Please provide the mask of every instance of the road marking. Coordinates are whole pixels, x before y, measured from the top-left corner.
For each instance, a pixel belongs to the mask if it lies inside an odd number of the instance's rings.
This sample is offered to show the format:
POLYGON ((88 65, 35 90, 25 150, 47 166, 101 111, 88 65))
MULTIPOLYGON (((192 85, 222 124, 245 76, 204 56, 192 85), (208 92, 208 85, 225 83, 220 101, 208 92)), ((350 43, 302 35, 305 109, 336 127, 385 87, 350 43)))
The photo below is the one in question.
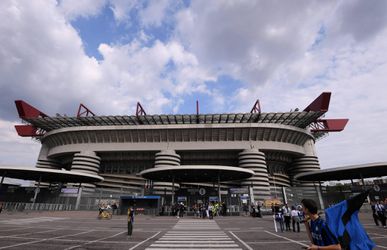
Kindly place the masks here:
POLYGON ((128 250, 132 250, 136 248, 136 247, 141 245, 146 242, 155 237, 162 232, 160 231, 158 232, 152 236, 137 244, 128 250))
MULTIPOLYGON (((215 248, 196 248, 192 247, 176 248, 163 248, 155 247, 157 248, 149 247, 151 248, 147 248, 147 250, 170 250, 174 249, 183 250, 212 250, 215 248)), ((240 248, 225 248, 228 250, 243 250, 240 248)))
POLYGON ((220 228, 218 224, 214 221, 203 221, 184 219, 180 219, 172 229, 164 234, 161 238, 154 242, 146 249, 151 250, 176 249, 198 249, 202 250, 205 249, 225 249, 229 250, 234 249, 242 250, 239 245, 224 232, 220 228))
POLYGON ((36 232, 32 232, 26 233, 21 234, 9 235, 0 236, 0 238, 4 238, 17 236, 21 236, 26 235, 33 234, 37 233, 36 234, 42 233, 51 232, 62 230, 63 229, 52 229, 48 230, 36 232))
POLYGON ((73 248, 79 247, 90 244, 101 241, 107 239, 112 238, 128 231, 125 231, 127 230, 120 232, 111 236, 106 237, 99 239, 91 241, 89 241, 83 244, 71 247, 64 249, 66 250, 75 249, 73 248))
POLYGON ((6 232, 19 230, 23 230, 32 228, 34 227, 20 227, 18 228, 8 229, 0 230, 0 232, 6 232))
POLYGON ((243 241, 232 232, 230 231, 228 232, 232 235, 242 244, 249 250, 253 250, 248 244, 243 241))
POLYGON ((64 220, 68 218, 58 217, 37 217, 35 218, 16 219, 13 219, 0 221, 0 223, 5 224, 18 225, 22 225, 34 223, 51 222, 59 220, 64 220))
POLYGON ((277 237, 280 238, 284 239, 291 242, 298 244, 302 246, 308 247, 310 246, 299 241, 296 241, 286 237, 278 235, 274 233, 264 230, 264 232, 265 232, 272 235, 277 237))
MULTIPOLYGON (((289 242, 287 241, 265 241, 259 242, 253 241, 255 242, 247 241, 246 242, 246 243, 251 245, 258 244, 289 244, 289 242)), ((298 242, 303 242, 308 243, 308 241, 300 241, 298 242)))
POLYGON ((88 231, 82 232, 75 234, 69 235, 65 235, 49 238, 42 239, 34 241, 22 243, 12 245, 3 247, 0 247, 0 249, 3 249, 10 248, 23 245, 27 245, 36 243, 45 241, 50 240, 66 237, 72 236, 76 236, 82 234, 88 233, 93 231, 95 230, 90 230, 88 231))

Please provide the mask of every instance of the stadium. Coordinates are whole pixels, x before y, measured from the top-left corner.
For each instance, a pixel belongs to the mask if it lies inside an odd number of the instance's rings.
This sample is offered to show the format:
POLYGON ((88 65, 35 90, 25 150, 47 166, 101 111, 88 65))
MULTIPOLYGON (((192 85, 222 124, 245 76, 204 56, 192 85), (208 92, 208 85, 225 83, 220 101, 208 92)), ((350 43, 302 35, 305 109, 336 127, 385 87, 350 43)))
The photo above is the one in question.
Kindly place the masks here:
POLYGON ((297 109, 289 112, 262 112, 258 99, 249 113, 217 114, 200 114, 198 104, 196 114, 181 115, 177 114, 148 115, 139 102, 135 115, 111 116, 98 116, 81 103, 76 117, 69 117, 60 115, 49 116, 22 100, 15 101, 19 116, 24 124, 15 126, 19 136, 36 138, 42 145, 36 164, 36 168, 62 169, 99 176, 105 178, 101 183, 81 184, 90 190, 97 188, 108 190, 118 190, 129 195, 152 195, 162 197, 164 203, 176 198, 170 196, 176 192, 178 201, 182 196, 188 203, 200 200, 207 202, 217 196, 217 191, 221 200, 229 200, 237 194, 249 196, 251 200, 264 200, 279 196, 282 187, 311 187, 311 182, 301 182, 294 179, 295 175, 321 169, 315 149, 316 140, 323 139, 327 133, 342 131, 349 119, 324 119, 329 107, 331 93, 324 92, 301 111, 297 109), (182 168, 175 173, 172 181, 170 173, 166 175, 149 175, 153 168, 182 168), (216 168, 216 172, 201 172, 197 167, 216 168), (233 166, 237 172, 226 175, 226 170, 233 166), (234 174, 245 171, 252 174, 246 176, 234 174), (201 178, 206 175, 218 175, 211 178, 201 178))

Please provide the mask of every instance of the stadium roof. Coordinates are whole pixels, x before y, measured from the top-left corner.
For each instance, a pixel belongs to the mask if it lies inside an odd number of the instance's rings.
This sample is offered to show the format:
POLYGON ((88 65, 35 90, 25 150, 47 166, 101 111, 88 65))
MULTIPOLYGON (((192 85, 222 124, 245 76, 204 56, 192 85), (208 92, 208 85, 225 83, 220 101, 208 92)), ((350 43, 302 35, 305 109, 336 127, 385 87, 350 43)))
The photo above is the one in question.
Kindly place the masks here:
POLYGON ((147 125, 168 125, 201 124, 227 124, 250 123, 272 123, 293 126, 303 129, 309 126, 315 137, 319 137, 328 132, 338 132, 343 130, 349 119, 320 119, 328 111, 331 93, 329 92, 324 92, 302 111, 279 112, 274 112, 262 113, 258 99, 250 113, 212 114, 200 114, 197 103, 197 114, 173 114, 147 115, 139 102, 137 108, 136 115, 110 116, 97 116, 81 103, 76 117, 58 116, 49 116, 27 103, 21 100, 16 100, 15 102, 20 118, 29 124, 27 125, 16 125, 15 128, 20 136, 28 136, 37 137, 41 136, 46 132, 57 129, 70 127, 93 126, 147 125))
POLYGON ((137 116, 133 115, 129 116, 99 116, 77 117, 67 117, 61 116, 51 117, 25 118, 23 119, 38 128, 42 129, 47 132, 56 129, 69 127, 88 126, 105 126, 128 125, 168 125, 195 124, 244 123, 272 123, 295 126, 295 127, 304 128, 314 121, 323 114, 322 112, 306 111, 300 112, 268 113, 248 113, 226 114, 203 114, 197 115, 193 114, 185 115, 147 115, 137 116))
POLYGON ((301 181, 324 181, 345 180, 367 178, 380 177, 387 176, 387 162, 380 162, 378 163, 373 163, 347 166, 343 167, 327 169, 315 171, 312 172, 299 174, 295 176, 295 179, 301 181))
POLYGON ((253 176, 254 172, 248 169, 237 167, 228 166, 212 165, 181 165, 179 166, 162 166, 144 170, 139 174, 144 178, 156 181, 194 182, 217 182, 219 177, 219 181, 228 181, 239 180, 249 178, 253 176))
POLYGON ((29 167, 7 166, 0 166, 0 176, 25 180, 33 180, 37 181, 41 180, 43 182, 51 182, 74 183, 87 183, 100 182, 104 180, 103 177, 80 172, 55 169, 33 168, 29 167))

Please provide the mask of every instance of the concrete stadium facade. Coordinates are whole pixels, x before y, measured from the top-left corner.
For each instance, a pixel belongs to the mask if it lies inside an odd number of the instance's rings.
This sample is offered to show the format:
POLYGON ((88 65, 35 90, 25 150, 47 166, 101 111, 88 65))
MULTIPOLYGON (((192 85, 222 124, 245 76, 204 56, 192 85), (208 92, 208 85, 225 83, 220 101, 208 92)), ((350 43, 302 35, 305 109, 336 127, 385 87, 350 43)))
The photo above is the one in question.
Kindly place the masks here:
MULTIPOLYGON (((172 182, 150 182, 137 175, 143 170, 160 166, 203 165, 213 165, 234 166, 249 169, 255 173, 253 177, 239 181, 221 182, 221 188, 225 190, 231 187, 250 187, 255 200, 269 199, 278 191, 278 187, 307 186, 311 184, 294 181, 293 177, 298 174, 320 169, 315 147, 316 138, 320 137, 333 129, 329 127, 315 129, 310 128, 327 110, 321 102, 327 99, 323 94, 304 110, 280 113, 260 113, 173 115, 100 116, 76 117, 50 117, 43 114, 33 114, 26 109, 34 107, 27 105, 18 104, 19 116, 33 128, 33 134, 29 134, 17 128, 19 135, 37 137, 42 145, 36 166, 40 168, 64 169, 102 176, 104 181, 88 187, 100 187, 108 189, 124 190, 131 193, 142 193, 146 191, 157 195, 172 194, 172 182)), ((214 183, 174 183, 174 190, 184 186, 206 185, 210 186, 214 183)))

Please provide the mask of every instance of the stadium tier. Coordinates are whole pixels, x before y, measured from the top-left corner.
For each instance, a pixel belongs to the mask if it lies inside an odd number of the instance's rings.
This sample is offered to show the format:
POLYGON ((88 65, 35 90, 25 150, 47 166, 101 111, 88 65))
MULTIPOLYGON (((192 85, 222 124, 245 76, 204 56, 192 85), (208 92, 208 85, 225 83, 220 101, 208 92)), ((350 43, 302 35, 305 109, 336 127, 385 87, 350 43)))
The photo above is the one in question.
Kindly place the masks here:
POLYGON ((79 108, 85 108, 88 114, 84 117, 79 111, 77 117, 49 116, 23 101, 16 101, 19 116, 27 124, 15 126, 19 136, 29 136, 38 139, 42 145, 36 166, 40 168, 63 169, 102 176, 105 181, 92 185, 88 184, 90 189, 96 186, 108 189, 126 190, 133 193, 148 193, 158 195, 170 195, 173 189, 196 186, 212 186, 212 182, 201 182, 195 177, 192 181, 176 182, 144 179, 139 173, 148 169, 161 167, 196 166, 226 166, 247 169, 254 175, 246 179, 220 181, 222 189, 247 187, 251 190, 255 200, 269 199, 279 187, 308 186, 309 183, 296 181, 292 178, 297 174, 320 169, 315 149, 316 138, 323 138, 324 134, 343 130, 348 119, 321 119, 328 110, 331 93, 324 92, 302 111, 263 113, 256 105, 250 113, 224 114, 147 115, 140 104, 140 111, 136 115, 112 116, 97 116, 83 105, 79 108))

